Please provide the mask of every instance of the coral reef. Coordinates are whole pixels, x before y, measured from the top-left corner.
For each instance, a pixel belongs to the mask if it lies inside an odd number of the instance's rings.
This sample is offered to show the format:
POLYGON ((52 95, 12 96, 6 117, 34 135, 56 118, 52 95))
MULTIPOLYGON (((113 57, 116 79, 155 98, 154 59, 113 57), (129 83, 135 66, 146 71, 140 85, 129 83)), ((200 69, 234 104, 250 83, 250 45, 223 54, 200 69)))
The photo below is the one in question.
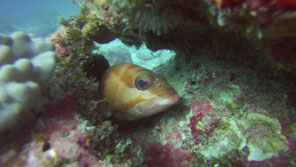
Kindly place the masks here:
POLYGON ((0 133, 2 134, 6 131, 11 131, 17 126, 29 121, 35 114, 32 110, 39 111, 46 101, 45 97, 42 94, 42 88, 46 82, 51 78, 55 67, 55 60, 54 45, 51 43, 42 39, 32 38, 28 35, 22 32, 16 32, 9 36, 3 35, 0 36, 0 104, 0 133))
POLYGON ((218 166, 237 167, 260 167, 295 166, 296 143, 295 116, 296 107, 295 70, 295 4, 289 0, 266 1, 250 0, 201 0, 195 1, 157 0, 74 0, 82 6, 81 15, 60 22, 64 26, 49 38, 56 46, 58 55, 56 69, 53 78, 45 85, 48 89, 47 96, 51 99, 52 103, 33 129, 25 135, 26 141, 13 141, 1 149, 0 165, 5 166, 88 166, 104 166, 191 167, 198 166, 209 167, 218 166), (131 61, 144 66, 148 65, 152 70, 165 76, 180 97, 179 103, 166 111, 134 122, 124 122, 112 119, 107 120, 102 117, 104 109, 98 107, 102 101, 98 94, 99 77, 109 65, 100 53, 113 63, 123 60, 116 56, 124 55, 131 61), (160 60, 161 55, 175 55, 174 59, 160 60), (122 41, 125 45, 112 42, 116 38, 122 41), (105 44, 109 42, 113 45, 109 49, 105 44))
POLYGON ((155 164, 159 163, 163 166, 174 166, 171 164, 186 164, 189 166, 211 166, 215 165, 224 166, 255 166, 259 164, 262 166, 276 166, 282 163, 289 165, 293 164, 292 154, 294 139, 290 140, 289 134, 284 131, 285 127, 284 122, 289 122, 296 117, 287 118, 283 115, 289 114, 289 109, 284 106, 286 101, 278 101, 275 103, 270 103, 285 93, 285 86, 260 84, 260 81, 256 81, 256 77, 251 77, 256 72, 243 67, 236 69, 232 67, 225 67, 225 63, 208 61, 206 57, 196 60, 203 65, 197 68, 185 67, 181 64, 182 68, 182 72, 171 71, 172 74, 168 73, 169 79, 178 92, 184 99, 185 106, 176 107, 165 113, 161 119, 153 125, 149 131, 136 131, 133 136, 136 142, 144 143, 143 148, 147 155, 146 164, 155 164), (175 149, 180 150, 183 154, 171 155, 170 151, 175 149), (164 156, 151 156, 152 150, 164 156), (259 97, 256 93, 259 89, 264 89, 259 97), (256 89, 253 88, 253 84, 260 87, 256 89), (253 78, 248 82, 249 77, 253 78), (147 142, 151 143, 146 146, 147 142), (245 74, 241 73, 243 70, 245 74), (268 164, 271 162, 275 164, 268 164))
POLYGON ((219 62, 210 61, 204 56, 196 61, 202 64, 197 68, 191 68, 197 63, 187 64, 179 64, 183 71, 177 72, 169 66, 161 66, 156 70, 167 71, 164 73, 183 99, 180 104, 170 109, 170 111, 131 123, 123 123, 112 120, 100 120, 100 114, 90 106, 78 107, 86 104, 80 104, 85 96, 77 96, 77 93, 91 93, 77 87, 71 92, 71 96, 60 98, 56 104, 51 104, 44 116, 37 122, 35 131, 24 149, 7 145, 1 149, 1 164, 5 166, 19 164, 35 166, 42 165, 57 166, 61 165, 76 166, 83 165, 96 166, 161 166, 165 167, 194 166, 274 166, 282 164, 291 165, 294 159, 295 147, 295 122, 290 122, 294 117, 289 114, 289 109, 283 106, 287 100, 277 100, 289 88, 273 80, 273 85, 269 85, 263 82, 269 76, 263 76, 258 82, 256 71, 242 66, 237 69, 227 66, 223 60, 219 62), (37 162, 31 158, 39 157, 37 162), (260 97, 255 93, 260 92, 260 97), (78 111, 83 109, 88 111, 78 111), (72 154, 73 149, 76 153, 72 154))
POLYGON ((116 130, 109 121, 104 122, 101 126, 96 127, 88 125, 88 122, 84 120, 78 120, 75 109, 76 103, 73 97, 67 97, 57 103, 49 106, 47 114, 37 122, 34 134, 26 145, 23 150, 19 144, 13 144, 1 147, 0 151, 5 153, 0 156, 0 162, 1 166, 23 166, 27 167, 50 166, 64 166, 64 165, 73 167, 84 166, 99 167, 119 166, 126 167, 132 164, 136 165, 142 162, 141 157, 141 149, 135 145, 131 144, 128 139, 124 139, 124 136, 116 137, 115 132, 116 130), (116 148, 116 150, 106 149, 112 147, 116 148), (111 140, 115 138, 118 140, 111 140), (97 151, 92 150, 96 148, 97 151))
POLYGON ((89 33, 91 38, 99 43, 109 41, 117 37, 126 43, 138 46, 144 41, 148 48, 153 50, 166 49, 171 49, 177 52, 185 53, 197 50, 196 46, 201 47, 207 47, 212 50, 216 51, 215 56, 219 57, 223 56, 236 55, 238 50, 242 50, 246 47, 250 48, 246 54, 248 57, 257 56, 257 65, 262 68, 273 69, 283 71, 291 71, 295 70, 295 50, 293 50, 295 43, 295 23, 295 5, 289 1, 280 0, 275 2, 271 1, 242 0, 238 1, 224 0, 206 1, 208 0, 192 1, 194 0, 184 2, 175 0, 147 1, 142 0, 135 2, 131 0, 118 1, 116 0, 99 0, 93 1, 81 0, 80 3, 83 7, 83 11, 84 19, 78 18, 77 20, 83 20, 85 27, 92 27, 96 25, 101 28, 87 28, 82 30, 89 33), (109 40, 100 40, 99 38, 105 38, 109 36, 109 40), (105 37, 103 37, 99 32, 105 33, 105 37), (285 56, 280 55, 285 51, 285 56))
MULTIPOLYGON (((90 122, 94 123, 102 122, 100 116, 96 113, 99 100, 97 91, 98 85, 96 76, 103 75, 101 74, 95 74, 99 70, 91 68, 88 65, 92 64, 91 60, 99 60, 96 58, 101 56, 92 53, 92 50, 96 49, 95 45, 89 38, 85 37, 79 28, 79 22, 73 22, 70 24, 67 20, 62 20, 62 24, 66 26, 61 28, 54 34, 50 35, 49 39, 54 43, 56 47, 56 51, 58 55, 56 69, 52 79, 48 82, 47 86, 48 90, 47 94, 53 101, 57 101, 62 98, 68 95, 71 95, 75 97, 79 103, 78 107, 80 112, 89 119, 90 122)), ((108 67, 104 59, 100 59, 98 63, 100 67, 108 67)))

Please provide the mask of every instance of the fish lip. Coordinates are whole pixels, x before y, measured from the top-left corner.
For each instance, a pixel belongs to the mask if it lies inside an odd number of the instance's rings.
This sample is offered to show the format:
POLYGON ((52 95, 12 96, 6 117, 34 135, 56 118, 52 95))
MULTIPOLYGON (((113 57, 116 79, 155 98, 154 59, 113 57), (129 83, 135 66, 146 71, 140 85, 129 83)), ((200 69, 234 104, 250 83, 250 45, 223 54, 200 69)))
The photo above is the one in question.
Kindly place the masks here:
POLYGON ((173 102, 173 104, 178 102, 179 101, 179 97, 176 91, 174 90, 169 90, 171 91, 158 95, 158 96, 163 98, 166 99, 171 99, 173 102))
POLYGON ((146 113, 152 111, 154 111, 151 113, 156 113, 161 112, 165 110, 173 105, 179 101, 179 97, 177 93, 172 91, 172 93, 166 93, 162 95, 159 95, 151 99, 145 101, 147 102, 151 102, 151 104, 143 110, 139 110, 143 113, 146 113))
POLYGON ((178 102, 180 98, 179 97, 177 93, 176 93, 172 95, 174 103, 174 104, 178 102))

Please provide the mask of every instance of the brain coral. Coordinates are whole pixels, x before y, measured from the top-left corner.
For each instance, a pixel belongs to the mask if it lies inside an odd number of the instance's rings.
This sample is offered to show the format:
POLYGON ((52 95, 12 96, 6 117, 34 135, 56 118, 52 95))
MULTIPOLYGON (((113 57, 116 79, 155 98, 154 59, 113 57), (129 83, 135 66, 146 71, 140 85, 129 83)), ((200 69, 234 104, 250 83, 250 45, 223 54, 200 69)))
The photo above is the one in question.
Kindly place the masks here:
POLYGON ((45 100, 41 93, 42 84, 51 77, 55 67, 55 59, 54 44, 39 38, 30 38, 30 36, 22 32, 15 32, 9 36, 0 34, 0 133, 13 129, 26 121, 30 120, 29 118, 33 117, 33 111, 36 111, 44 104, 45 100))

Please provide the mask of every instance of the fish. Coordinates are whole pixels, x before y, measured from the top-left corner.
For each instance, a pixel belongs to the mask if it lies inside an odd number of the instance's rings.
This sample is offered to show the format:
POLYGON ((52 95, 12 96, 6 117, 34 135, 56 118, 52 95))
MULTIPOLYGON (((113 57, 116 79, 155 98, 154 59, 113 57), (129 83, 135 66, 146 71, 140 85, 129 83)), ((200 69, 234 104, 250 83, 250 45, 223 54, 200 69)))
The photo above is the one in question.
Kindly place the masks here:
POLYGON ((163 76, 154 72, 134 64, 128 63, 119 63, 107 69, 99 83, 99 93, 102 98, 104 98, 105 106, 111 113, 106 115, 113 115, 111 116, 118 120, 129 121, 135 121, 152 115, 163 111, 170 107, 179 101, 179 96, 173 88, 167 81, 163 76))

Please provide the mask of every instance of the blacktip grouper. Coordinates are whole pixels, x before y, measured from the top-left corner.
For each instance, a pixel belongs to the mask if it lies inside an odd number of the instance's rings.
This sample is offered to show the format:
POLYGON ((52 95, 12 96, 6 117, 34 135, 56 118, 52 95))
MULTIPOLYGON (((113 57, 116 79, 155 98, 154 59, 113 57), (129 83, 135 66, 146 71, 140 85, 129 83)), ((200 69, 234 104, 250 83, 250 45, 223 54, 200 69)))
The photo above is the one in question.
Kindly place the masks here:
MULTIPOLYGON (((169 84, 164 77, 147 69, 141 67, 137 65, 128 63, 119 63, 109 68, 103 75, 100 82, 99 91, 100 95, 104 98, 103 102, 107 102, 107 105, 111 106, 112 110, 112 116, 119 120, 132 121, 138 120, 142 118, 147 117, 156 113, 163 111, 178 102, 179 98, 176 92, 169 84)), ((111 107, 105 107, 105 109, 111 107)))

